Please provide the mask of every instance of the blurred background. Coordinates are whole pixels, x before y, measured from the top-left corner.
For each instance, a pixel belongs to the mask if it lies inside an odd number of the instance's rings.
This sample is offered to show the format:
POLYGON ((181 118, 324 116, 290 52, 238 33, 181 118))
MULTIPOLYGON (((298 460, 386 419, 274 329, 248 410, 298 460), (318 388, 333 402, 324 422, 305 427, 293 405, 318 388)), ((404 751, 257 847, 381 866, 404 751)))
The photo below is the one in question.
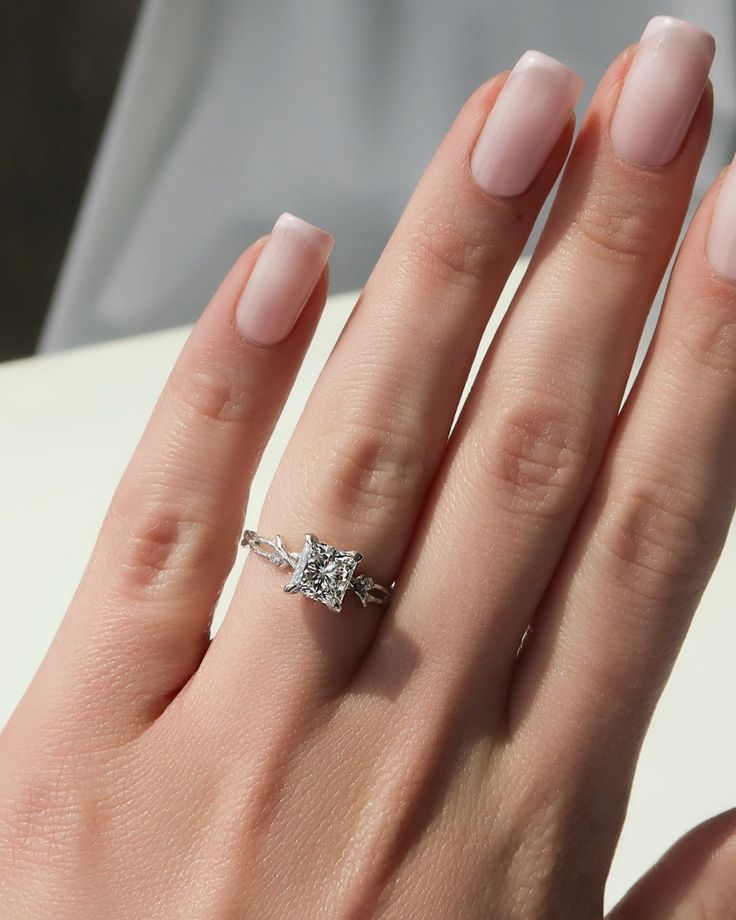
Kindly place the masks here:
POLYGON ((730 159, 736 139, 736 21, 734 0, 673 0, 665 11, 653 0, 331 0, 120 0, 110 4, 29 0, 0 6, 4 93, 0 97, 4 237, 0 265, 3 295, 0 360, 180 325, 194 320, 229 264, 250 241, 268 231, 279 212, 289 209, 329 229, 338 238, 331 265, 334 292, 361 287, 427 160, 468 92, 494 72, 511 67, 525 48, 536 47, 563 60, 583 75, 587 84, 580 113, 606 65, 621 48, 636 40, 650 16, 665 12, 696 21, 716 34, 720 48, 713 71, 717 105, 713 137, 699 179, 700 192, 730 159))
POLYGON ((0 3, 0 81, 5 90, 0 96, 0 192, 5 220, 0 258, 3 304, 0 325, 0 360, 26 355, 34 351, 74 222, 140 6, 140 0, 117 0, 110 4, 94 4, 84 0, 27 0, 23 3, 0 3))

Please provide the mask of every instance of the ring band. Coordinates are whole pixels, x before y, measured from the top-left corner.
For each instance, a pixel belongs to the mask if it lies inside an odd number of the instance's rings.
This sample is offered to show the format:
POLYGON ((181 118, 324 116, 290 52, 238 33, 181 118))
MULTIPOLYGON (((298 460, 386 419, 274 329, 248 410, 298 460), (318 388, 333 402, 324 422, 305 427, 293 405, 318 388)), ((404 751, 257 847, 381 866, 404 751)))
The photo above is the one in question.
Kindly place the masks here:
POLYGON ((285 548, 279 535, 273 541, 262 537, 252 530, 245 530, 240 544, 279 567, 290 567, 293 571, 290 581, 283 587, 286 593, 299 592, 312 599, 320 602, 335 611, 339 612, 346 594, 351 589, 357 596, 364 608, 370 603, 387 604, 390 598, 390 589, 377 584, 367 575, 356 575, 355 570, 364 557, 360 552, 340 550, 328 544, 320 542, 313 534, 305 534, 304 547, 300 554, 291 553, 285 548))

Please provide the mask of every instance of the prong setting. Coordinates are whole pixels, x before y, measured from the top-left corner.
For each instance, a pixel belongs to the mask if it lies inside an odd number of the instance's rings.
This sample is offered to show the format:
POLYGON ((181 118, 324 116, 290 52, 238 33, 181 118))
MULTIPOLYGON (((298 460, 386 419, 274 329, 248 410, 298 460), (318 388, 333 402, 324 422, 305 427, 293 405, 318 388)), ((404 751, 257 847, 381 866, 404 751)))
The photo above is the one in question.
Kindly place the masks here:
POLYGON ((273 540, 265 539, 252 530, 245 530, 241 543, 276 566, 292 568, 293 574, 282 590, 290 594, 301 593, 336 612, 340 611, 346 594, 350 589, 355 593, 364 608, 370 603, 385 605, 390 599, 390 589, 378 585, 368 575, 355 575, 356 567, 364 558, 363 553, 356 551, 345 551, 320 541, 312 534, 305 534, 304 547, 300 553, 291 553, 285 548, 279 535, 273 540))

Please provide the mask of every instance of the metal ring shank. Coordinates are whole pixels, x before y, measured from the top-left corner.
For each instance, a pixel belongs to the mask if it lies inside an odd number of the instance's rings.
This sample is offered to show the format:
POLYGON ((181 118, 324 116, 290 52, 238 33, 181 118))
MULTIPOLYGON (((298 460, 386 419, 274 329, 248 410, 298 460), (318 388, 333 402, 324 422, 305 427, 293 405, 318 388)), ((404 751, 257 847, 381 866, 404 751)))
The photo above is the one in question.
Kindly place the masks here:
MULTIPOLYGON (((241 546, 247 547, 256 554, 266 559, 277 567, 295 570, 300 556, 285 549, 280 535, 273 540, 262 537, 253 530, 245 530, 241 542, 241 546)), ((357 596, 364 608, 368 603, 385 604, 389 601, 391 592, 389 588, 376 584, 374 580, 367 575, 359 574, 351 578, 349 587, 357 596)))

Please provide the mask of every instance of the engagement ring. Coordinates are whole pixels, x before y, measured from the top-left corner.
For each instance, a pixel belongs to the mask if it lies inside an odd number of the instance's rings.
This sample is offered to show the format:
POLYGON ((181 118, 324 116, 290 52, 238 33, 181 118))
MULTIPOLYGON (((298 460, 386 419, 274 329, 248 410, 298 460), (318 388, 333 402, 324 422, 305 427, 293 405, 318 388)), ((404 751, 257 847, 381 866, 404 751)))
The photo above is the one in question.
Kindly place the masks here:
POLYGON ((245 530, 241 544, 277 566, 293 568, 291 579, 284 587, 286 593, 299 592, 312 599, 320 602, 335 611, 340 611, 346 593, 351 590, 355 593, 364 607, 369 603, 386 604, 390 598, 390 589, 377 584, 368 575, 354 574, 357 567, 364 557, 361 552, 340 550, 328 544, 321 542, 312 534, 306 534, 304 546, 300 554, 290 553, 283 545, 281 537, 277 535, 274 541, 261 537, 253 530, 245 530))

